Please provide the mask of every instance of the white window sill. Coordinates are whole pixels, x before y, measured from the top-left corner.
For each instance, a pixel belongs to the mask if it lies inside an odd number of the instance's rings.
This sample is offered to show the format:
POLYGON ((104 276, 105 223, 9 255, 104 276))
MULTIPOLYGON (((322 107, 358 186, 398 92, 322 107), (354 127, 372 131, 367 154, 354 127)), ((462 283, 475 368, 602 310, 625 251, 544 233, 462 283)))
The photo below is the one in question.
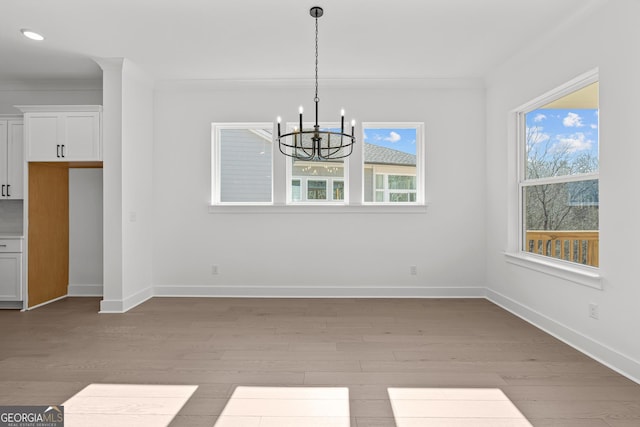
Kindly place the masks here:
POLYGON ((603 289, 601 276, 598 269, 593 267, 579 265, 565 261, 555 259, 538 255, 525 253, 514 253, 504 252, 506 262, 515 265, 576 283, 585 286, 601 290, 603 289))
POLYGON ((209 213, 216 214, 316 214, 320 213, 325 214, 349 214, 353 213, 382 214, 394 213, 409 214, 417 214, 426 213, 427 209, 427 204, 418 205, 414 204, 382 205, 346 205, 342 204, 326 205, 307 204, 277 205, 248 205, 210 205, 208 209, 209 213))

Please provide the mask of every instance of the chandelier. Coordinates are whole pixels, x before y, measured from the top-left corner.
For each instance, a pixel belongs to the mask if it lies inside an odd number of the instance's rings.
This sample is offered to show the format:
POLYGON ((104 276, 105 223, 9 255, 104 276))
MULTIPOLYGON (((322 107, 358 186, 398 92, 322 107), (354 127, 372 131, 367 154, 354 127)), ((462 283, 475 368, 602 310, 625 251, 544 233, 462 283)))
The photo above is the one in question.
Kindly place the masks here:
POLYGON ((315 107, 315 123, 312 130, 303 128, 303 106, 299 107, 299 124, 290 132, 281 135, 281 118, 277 117, 277 139, 280 151, 285 155, 298 160, 306 161, 315 160, 319 161, 339 159, 349 156, 352 152, 355 141, 354 131, 355 125, 355 120, 351 120, 351 134, 345 132, 344 121, 344 109, 341 110, 341 124, 340 131, 329 129, 320 129, 318 122, 318 106, 319 102, 318 91, 318 20, 323 14, 323 8, 315 6, 310 9, 310 14, 315 20, 315 95, 314 99, 315 107))

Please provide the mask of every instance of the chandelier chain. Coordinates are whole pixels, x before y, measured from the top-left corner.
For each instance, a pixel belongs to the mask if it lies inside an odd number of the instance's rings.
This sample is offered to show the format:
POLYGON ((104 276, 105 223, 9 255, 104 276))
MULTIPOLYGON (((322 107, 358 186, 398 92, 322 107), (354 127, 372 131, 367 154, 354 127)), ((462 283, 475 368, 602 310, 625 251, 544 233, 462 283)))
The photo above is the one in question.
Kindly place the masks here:
POLYGON ((318 19, 316 16, 315 21, 315 95, 314 102, 319 102, 318 93, 318 19))

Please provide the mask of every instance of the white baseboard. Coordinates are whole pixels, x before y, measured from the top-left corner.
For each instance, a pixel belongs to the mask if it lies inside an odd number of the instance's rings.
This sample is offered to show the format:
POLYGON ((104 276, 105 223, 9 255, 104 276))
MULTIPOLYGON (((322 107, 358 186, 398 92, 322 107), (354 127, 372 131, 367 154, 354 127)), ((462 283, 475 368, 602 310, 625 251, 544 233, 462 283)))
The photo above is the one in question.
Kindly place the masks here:
POLYGON ((257 297, 280 298, 408 298, 485 298, 485 287, 350 287, 346 286, 342 287, 332 286, 322 287, 287 287, 233 286, 187 286, 174 285, 170 286, 154 286, 154 296, 161 297, 257 297))
POLYGON ((103 284, 68 284, 68 297, 103 297, 103 284))
POLYGON ((490 289, 486 289, 486 298, 490 301, 558 339, 597 361, 635 382, 640 384, 640 362, 574 330, 512 299, 490 289))
POLYGON ((141 304, 154 296, 152 287, 148 287, 122 300, 109 300, 103 299, 100 303, 100 313, 123 313, 141 304))

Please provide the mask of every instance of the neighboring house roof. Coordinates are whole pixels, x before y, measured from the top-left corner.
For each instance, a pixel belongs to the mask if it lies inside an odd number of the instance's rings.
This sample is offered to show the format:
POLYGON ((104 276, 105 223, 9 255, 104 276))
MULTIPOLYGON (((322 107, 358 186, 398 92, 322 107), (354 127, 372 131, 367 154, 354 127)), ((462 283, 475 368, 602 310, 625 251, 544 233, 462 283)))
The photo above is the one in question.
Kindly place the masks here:
POLYGON ((392 149, 372 144, 365 143, 365 163, 378 164, 401 165, 407 165, 416 166, 416 157, 415 155, 392 149))

